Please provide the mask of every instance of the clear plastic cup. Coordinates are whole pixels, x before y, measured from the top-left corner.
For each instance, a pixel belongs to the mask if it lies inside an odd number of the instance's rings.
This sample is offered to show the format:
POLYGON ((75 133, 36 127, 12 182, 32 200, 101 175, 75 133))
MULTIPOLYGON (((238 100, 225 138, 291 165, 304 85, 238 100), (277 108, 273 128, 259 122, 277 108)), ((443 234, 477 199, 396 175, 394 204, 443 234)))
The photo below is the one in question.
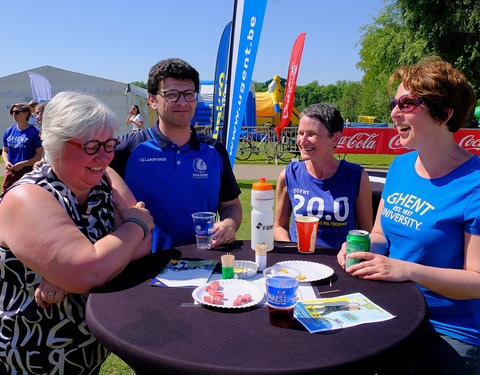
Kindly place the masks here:
POLYGON ((210 249, 213 239, 214 228, 215 218, 216 214, 212 212, 199 212, 192 214, 195 230, 196 239, 197 247, 200 249, 210 249))

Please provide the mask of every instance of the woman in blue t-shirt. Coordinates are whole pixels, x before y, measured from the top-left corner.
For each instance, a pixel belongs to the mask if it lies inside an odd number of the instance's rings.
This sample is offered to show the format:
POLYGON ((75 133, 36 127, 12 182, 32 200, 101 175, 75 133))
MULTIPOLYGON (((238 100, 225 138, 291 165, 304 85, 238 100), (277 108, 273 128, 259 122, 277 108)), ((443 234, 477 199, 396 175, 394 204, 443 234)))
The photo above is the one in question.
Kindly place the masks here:
POLYGON ((30 107, 23 103, 16 103, 11 106, 10 113, 16 123, 7 129, 4 134, 3 141, 2 157, 5 164, 6 172, 2 186, 2 193, 25 174, 33 169, 33 165, 42 159, 43 150, 38 129, 28 123, 31 115, 30 107))
MULTIPOLYGON (((371 237, 371 253, 350 253, 349 258, 360 258, 366 260, 346 269, 351 275, 372 280, 401 281, 410 280, 416 282, 423 293, 429 309, 429 325, 409 345, 414 371, 423 374, 480 374, 480 158, 461 148, 454 140, 453 133, 466 124, 475 102, 475 94, 462 73, 437 57, 429 57, 417 65, 399 68, 390 78, 390 89, 395 81, 399 83, 395 98, 390 99, 391 116, 397 129, 402 146, 414 150, 395 159, 389 170, 371 237)), ((345 244, 337 258, 341 265, 345 267, 345 244)))

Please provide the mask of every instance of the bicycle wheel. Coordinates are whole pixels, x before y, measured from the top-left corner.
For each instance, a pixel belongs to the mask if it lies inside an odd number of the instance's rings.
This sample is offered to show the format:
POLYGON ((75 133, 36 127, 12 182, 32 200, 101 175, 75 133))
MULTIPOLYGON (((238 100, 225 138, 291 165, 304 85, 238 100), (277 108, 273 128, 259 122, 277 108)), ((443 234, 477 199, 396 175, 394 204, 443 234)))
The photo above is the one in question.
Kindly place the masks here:
POLYGON ((262 141, 263 145, 262 144, 262 149, 265 153, 266 157, 266 162, 267 164, 271 161, 275 160, 275 153, 277 144, 274 136, 273 131, 268 131, 262 141))
POLYGON ((277 145, 276 152, 277 158, 285 162, 289 162, 294 158, 298 158, 299 154, 298 145, 295 143, 281 143, 277 145))
POLYGON ((240 161, 244 161, 249 159, 252 154, 253 150, 253 146, 251 141, 246 138, 240 138, 238 144, 236 156, 236 159, 240 161))

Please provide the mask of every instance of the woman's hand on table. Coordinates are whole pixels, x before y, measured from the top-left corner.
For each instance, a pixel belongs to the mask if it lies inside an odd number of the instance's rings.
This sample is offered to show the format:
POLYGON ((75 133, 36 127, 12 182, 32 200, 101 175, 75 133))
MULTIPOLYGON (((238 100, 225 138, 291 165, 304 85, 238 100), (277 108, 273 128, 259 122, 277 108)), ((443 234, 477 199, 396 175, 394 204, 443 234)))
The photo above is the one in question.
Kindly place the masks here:
MULTIPOLYGON (((364 279, 375 280, 392 281, 397 282, 411 280, 408 276, 408 268, 409 262, 390 258, 383 255, 377 254, 370 252, 356 252, 348 255, 350 259, 363 259, 363 261, 347 268, 346 271, 353 276, 359 277, 364 279)), ((337 257, 339 260, 340 254, 344 248, 342 245, 342 249, 337 257)), ((344 262, 345 262, 345 257, 343 257, 344 262)))
POLYGON ((49 305, 63 301, 65 297, 69 292, 55 285, 44 279, 35 290, 35 300, 38 305, 43 308, 47 308, 49 305))
POLYGON ((337 255, 337 260, 340 266, 345 269, 346 261, 346 243, 345 241, 342 245, 340 250, 337 255))

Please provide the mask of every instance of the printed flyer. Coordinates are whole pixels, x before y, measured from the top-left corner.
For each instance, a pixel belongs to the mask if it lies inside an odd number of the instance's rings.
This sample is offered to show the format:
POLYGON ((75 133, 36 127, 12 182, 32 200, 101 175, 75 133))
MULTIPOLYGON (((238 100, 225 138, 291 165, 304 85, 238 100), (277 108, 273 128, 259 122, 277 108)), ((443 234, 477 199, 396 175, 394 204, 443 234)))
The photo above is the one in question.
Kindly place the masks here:
POLYGON ((213 271, 218 261, 216 260, 202 260, 198 261, 182 260, 174 260, 172 259, 156 277, 150 284, 154 286, 181 287, 196 287, 206 283, 213 271))
POLYGON ((295 307, 294 316, 310 333, 314 333, 345 328, 367 323, 379 322, 395 318, 395 316, 389 313, 377 305, 360 293, 351 294, 337 297, 298 302, 295 307))

